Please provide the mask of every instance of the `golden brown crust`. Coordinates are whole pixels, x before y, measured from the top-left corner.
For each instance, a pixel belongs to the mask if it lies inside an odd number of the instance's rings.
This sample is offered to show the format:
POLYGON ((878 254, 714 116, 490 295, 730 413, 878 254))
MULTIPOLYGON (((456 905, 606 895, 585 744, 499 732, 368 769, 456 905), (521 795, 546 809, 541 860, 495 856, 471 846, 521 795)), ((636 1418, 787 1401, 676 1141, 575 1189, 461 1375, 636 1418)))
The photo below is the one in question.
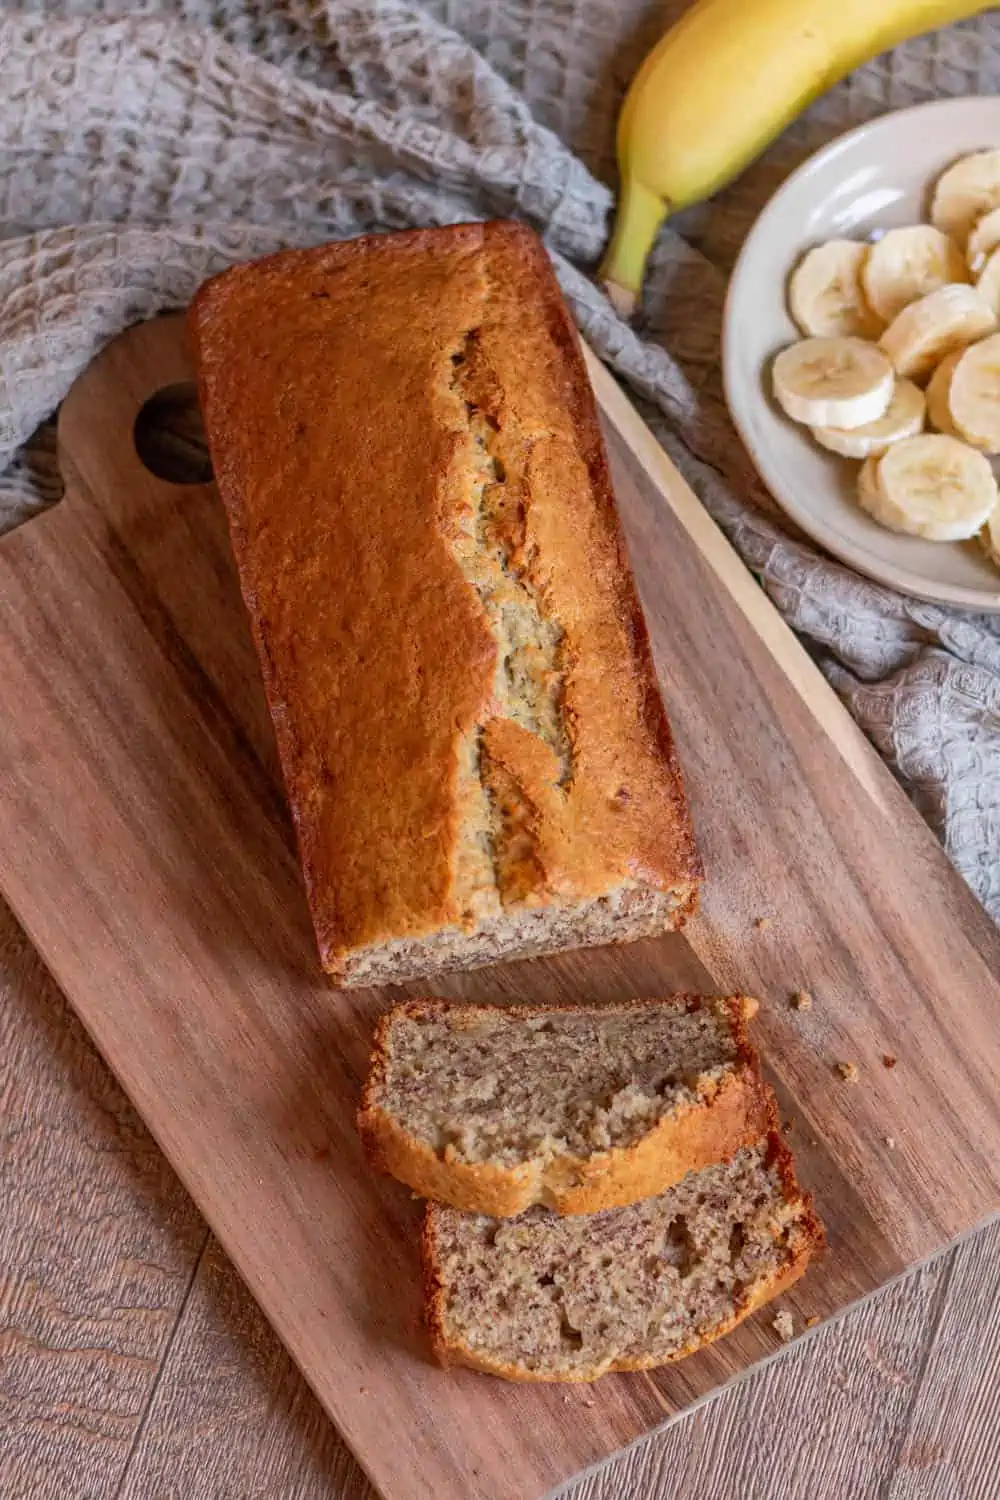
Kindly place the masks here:
MULTIPOLYGON (((798 1205, 798 1215, 787 1260, 775 1275, 759 1283, 737 1306, 735 1312, 706 1335, 693 1339, 666 1359, 655 1357, 618 1360, 606 1366, 581 1367, 570 1373, 545 1373, 495 1361, 449 1339, 446 1332, 446 1294, 439 1269, 436 1245, 435 1204, 427 1204, 421 1234, 425 1305, 425 1321, 433 1355, 443 1367, 464 1366, 513 1381, 525 1383, 588 1383, 606 1374, 642 1371, 678 1361, 726 1335, 753 1313, 787 1291, 802 1276, 812 1260, 822 1253, 825 1245, 825 1233, 814 1210, 811 1195, 802 1191, 796 1179, 793 1159, 778 1129, 773 1129, 768 1134, 769 1164, 777 1166, 784 1186, 786 1205, 798 1205)), ((771 1103, 772 1121, 777 1124, 776 1107, 771 1103)))
POLYGON ((424 1322, 433 1356, 443 1368, 467 1362, 457 1356, 444 1331, 446 1311, 446 1296, 437 1253, 433 1206, 430 1202, 425 1209, 421 1229, 420 1247, 424 1292, 424 1322))
MULTIPOLYGON (((769 1095, 761 1077, 758 1057, 747 1033, 746 1020, 756 1012, 757 1002, 743 995, 724 999, 736 1047, 733 1070, 717 1088, 704 1090, 699 1100, 670 1114, 628 1147, 614 1147, 584 1159, 572 1154, 509 1166, 493 1163, 472 1163, 441 1155, 403 1129, 379 1104, 387 1082, 389 1035, 402 1015, 418 1020, 444 1015, 472 1020, 494 1008, 432 1000, 405 1000, 381 1018, 375 1030, 370 1068, 358 1116, 358 1128, 371 1166, 397 1178, 421 1196, 443 1202, 463 1211, 510 1218, 539 1203, 561 1214, 584 1214, 627 1205, 661 1193, 692 1171, 726 1159, 765 1135, 770 1123, 769 1095)), ((555 1010, 576 1011, 592 1009, 568 1004, 544 1007, 504 1006, 504 1014, 525 1021, 555 1010)), ((603 1015, 629 1013, 664 1001, 644 998, 612 1006, 592 1007, 603 1015)), ((679 1006, 715 1004, 715 1000, 687 993, 669 998, 679 1006)))
POLYGON ((207 432, 269 700, 322 960, 334 977, 348 977, 348 957, 372 945, 475 925, 456 891, 456 747, 481 729, 483 787, 515 786, 534 847, 529 905, 566 904, 597 898, 626 883, 682 893, 685 910, 700 872, 675 753, 615 512, 594 402, 573 329, 543 248, 521 225, 498 222, 359 239, 237 267, 204 285, 191 308, 191 328, 207 432), (492 710, 497 644, 476 591, 463 576, 449 543, 460 498, 456 462, 468 439, 468 413, 453 380, 453 359, 472 333, 482 354, 484 395, 522 509, 517 557, 562 628, 566 677, 562 705, 572 750, 572 775, 562 787, 539 771, 545 759, 492 710))

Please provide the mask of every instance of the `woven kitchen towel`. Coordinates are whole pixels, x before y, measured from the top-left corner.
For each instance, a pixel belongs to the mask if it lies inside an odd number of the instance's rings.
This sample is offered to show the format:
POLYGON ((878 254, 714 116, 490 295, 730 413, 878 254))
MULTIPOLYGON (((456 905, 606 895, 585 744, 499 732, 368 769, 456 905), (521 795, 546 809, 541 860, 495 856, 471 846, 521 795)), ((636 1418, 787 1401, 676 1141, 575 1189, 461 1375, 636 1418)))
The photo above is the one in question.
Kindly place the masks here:
POLYGON ((203 277, 242 257, 361 232, 498 215, 521 216, 542 233, 580 327, 596 350, 631 388, 655 430, 788 621, 804 636, 849 707, 945 842, 949 854, 994 916, 1000 919, 1000 624, 904 599, 835 565, 787 532, 769 509, 723 407, 718 365, 719 323, 727 270, 753 216, 788 170, 829 136, 889 108, 939 95, 995 91, 1000 81, 1000 16, 988 16, 907 46, 861 70, 819 103, 725 194, 661 234, 637 327, 623 325, 589 279, 608 233, 612 205, 614 120, 624 87, 647 48, 684 6, 683 0, 260 0, 151 0, 133 4, 52 0, 0 6, 0 525, 10 525, 57 494, 49 416, 101 345, 136 319, 185 305, 203 277))

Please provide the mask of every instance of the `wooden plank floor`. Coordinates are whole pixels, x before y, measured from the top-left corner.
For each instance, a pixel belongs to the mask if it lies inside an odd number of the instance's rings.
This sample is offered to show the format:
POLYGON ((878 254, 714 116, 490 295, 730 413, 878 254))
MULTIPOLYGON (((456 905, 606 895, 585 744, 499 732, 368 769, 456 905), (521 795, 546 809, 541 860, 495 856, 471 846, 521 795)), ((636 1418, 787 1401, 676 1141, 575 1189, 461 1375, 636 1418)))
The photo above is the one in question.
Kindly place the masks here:
MULTIPOLYGON (((371 1500, 368 1485, 5 907, 0 906, 0 1493, 7 1500, 359 1500, 371 1500)), ((993 1500, 1000 1452, 1000 1419, 994 1393, 1000 1378, 1000 1227, 995 1225, 886 1290, 836 1324, 822 1329, 710 1403, 563 1492, 566 1500, 973 1500, 993 1500)))
MULTIPOLYGON (((74 492, 62 507, 3 541, 3 854, 5 891, 170 1158, 367 1469, 397 1495, 537 1497, 779 1347, 771 1309, 697 1357, 644 1378, 603 1382, 592 1390, 514 1389, 468 1374, 442 1381, 425 1362, 413 1217, 418 1206, 365 1171, 352 1122, 377 996, 333 1005, 321 982, 271 766, 271 738, 219 511, 209 489, 155 484, 130 450, 135 419, 147 396, 187 374, 176 319, 135 328, 105 352, 61 408, 59 449, 74 492)), ((761 994, 761 1042, 830 1238, 823 1265, 787 1298, 797 1318, 829 1315, 1000 1209, 996 1147, 1000 1036, 988 1019, 1000 1001, 1000 937, 822 679, 604 370, 595 371, 622 502, 710 877, 699 917, 673 942, 553 960, 522 976, 503 971, 442 981, 443 992, 496 1000, 529 982, 535 999, 662 993, 685 983, 761 994), (818 1002, 804 1019, 787 1002, 806 981, 818 1002), (856 1058, 858 1086, 846 1085, 833 1064, 856 1058)), ((162 1287, 141 1357, 170 1356, 155 1391, 171 1395, 176 1343, 172 1318, 198 1260, 162 1287)), ((211 1417, 220 1382, 206 1404, 183 1364, 178 1394, 198 1421, 211 1417)), ((131 1443, 130 1408, 114 1412, 131 1443)))

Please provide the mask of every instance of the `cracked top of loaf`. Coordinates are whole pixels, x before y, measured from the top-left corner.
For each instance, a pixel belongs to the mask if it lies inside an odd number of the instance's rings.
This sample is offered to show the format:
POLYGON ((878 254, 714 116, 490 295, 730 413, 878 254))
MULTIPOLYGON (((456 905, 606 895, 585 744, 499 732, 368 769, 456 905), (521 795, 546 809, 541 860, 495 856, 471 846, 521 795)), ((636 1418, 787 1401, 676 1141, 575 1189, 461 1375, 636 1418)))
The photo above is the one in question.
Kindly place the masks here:
POLYGON ((573 327, 542 245, 527 228, 503 221, 364 238, 276 256, 228 271, 203 286, 190 313, 202 407, 265 682, 323 963, 342 978, 352 955, 395 944, 397 954, 436 935, 484 932, 501 934, 486 958, 504 955, 506 927, 535 913, 573 913, 599 900, 623 909, 642 892, 667 892, 679 911, 689 908, 700 875, 681 779, 615 510, 594 402, 573 327))

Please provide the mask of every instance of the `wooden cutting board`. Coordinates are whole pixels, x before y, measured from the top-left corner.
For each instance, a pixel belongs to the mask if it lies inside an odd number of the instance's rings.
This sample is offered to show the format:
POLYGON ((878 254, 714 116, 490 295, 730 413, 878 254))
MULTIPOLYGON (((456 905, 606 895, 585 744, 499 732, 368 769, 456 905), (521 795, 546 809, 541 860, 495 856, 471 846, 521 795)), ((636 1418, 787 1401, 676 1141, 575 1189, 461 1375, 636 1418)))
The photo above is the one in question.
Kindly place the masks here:
MULTIPOLYGON (((418 1206, 398 1185, 367 1174, 352 1122, 372 1024, 389 994, 333 991, 317 967, 267 716, 218 504, 211 486, 168 486, 145 471, 132 446, 135 415, 154 390, 190 378, 178 319, 133 328, 97 359, 64 403, 59 432, 67 499, 0 543, 0 886, 164 1150, 354 1451, 388 1500, 530 1500, 663 1421, 779 1347, 766 1309, 721 1344, 658 1374, 607 1378, 592 1388, 511 1386, 470 1372, 442 1373, 428 1363, 419 1321, 418 1206)), ((609 376, 592 361, 615 480, 659 668, 687 774, 708 880, 702 912, 682 937, 490 970, 439 985, 444 993, 482 1000, 606 999, 692 987, 757 992, 764 1000, 758 1029, 807 1182, 829 1229, 830 1252, 786 1301, 796 1320, 828 1317, 1000 1209, 1000 938, 903 795, 609 376), (808 1012, 788 1005, 800 987, 815 996, 808 1012), (836 1062, 857 1064, 857 1083, 839 1077, 836 1062)))

